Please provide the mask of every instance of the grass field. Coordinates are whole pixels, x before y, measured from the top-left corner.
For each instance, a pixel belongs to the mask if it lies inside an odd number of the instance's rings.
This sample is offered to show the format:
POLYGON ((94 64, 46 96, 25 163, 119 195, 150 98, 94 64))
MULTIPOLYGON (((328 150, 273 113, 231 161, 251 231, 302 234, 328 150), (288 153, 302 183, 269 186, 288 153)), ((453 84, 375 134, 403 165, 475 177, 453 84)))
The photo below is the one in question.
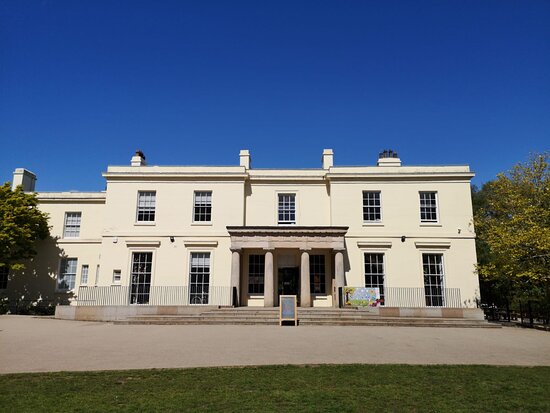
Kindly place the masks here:
POLYGON ((138 370, 103 372, 16 374, 0 376, 0 411, 13 412, 203 412, 209 411, 232 412, 383 412, 387 411, 450 412, 550 412, 550 367, 436 366, 375 365, 323 365, 319 366, 281 366, 171 370, 138 370))

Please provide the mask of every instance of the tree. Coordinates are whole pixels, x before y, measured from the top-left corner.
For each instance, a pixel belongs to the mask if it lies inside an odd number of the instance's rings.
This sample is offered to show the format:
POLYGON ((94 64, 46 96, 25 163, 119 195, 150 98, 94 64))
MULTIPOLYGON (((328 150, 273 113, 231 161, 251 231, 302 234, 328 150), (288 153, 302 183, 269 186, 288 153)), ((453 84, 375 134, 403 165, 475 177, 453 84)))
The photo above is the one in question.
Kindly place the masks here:
POLYGON ((34 193, 25 193, 20 186, 12 190, 9 181, 0 187, 0 266, 7 266, 11 269, 17 270, 24 268, 23 261, 36 255, 35 246, 36 241, 45 239, 49 236, 48 215, 37 208, 38 201, 34 193))
POLYGON ((550 281, 550 184, 549 153, 533 154, 526 164, 519 163, 506 174, 499 174, 496 180, 486 183, 480 191, 473 190, 476 230, 478 237, 477 247, 479 256, 478 271, 482 281, 489 281, 500 290, 514 291, 515 295, 521 294, 528 297, 539 296, 546 290, 545 296, 549 297, 550 281))

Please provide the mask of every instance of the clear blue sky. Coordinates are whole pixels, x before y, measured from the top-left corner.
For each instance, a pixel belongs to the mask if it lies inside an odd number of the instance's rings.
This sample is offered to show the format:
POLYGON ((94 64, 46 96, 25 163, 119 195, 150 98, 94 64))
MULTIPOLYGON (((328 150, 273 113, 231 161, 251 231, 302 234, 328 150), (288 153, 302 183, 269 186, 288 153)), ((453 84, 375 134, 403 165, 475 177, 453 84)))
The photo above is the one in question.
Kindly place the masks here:
POLYGON ((150 164, 171 165, 236 165, 240 148, 250 148, 254 167, 319 167, 322 148, 334 148, 336 165, 375 164, 378 152, 387 147, 398 151, 405 164, 470 164, 477 175, 474 181, 478 185, 526 158, 530 152, 550 149, 550 2, 542 0, 516 1, 249 1, 53 1, 0 0, 0 180, 8 181, 15 167, 25 167, 38 174, 37 190, 102 190, 105 185, 100 173, 109 165, 128 164, 135 149, 143 149, 150 164))

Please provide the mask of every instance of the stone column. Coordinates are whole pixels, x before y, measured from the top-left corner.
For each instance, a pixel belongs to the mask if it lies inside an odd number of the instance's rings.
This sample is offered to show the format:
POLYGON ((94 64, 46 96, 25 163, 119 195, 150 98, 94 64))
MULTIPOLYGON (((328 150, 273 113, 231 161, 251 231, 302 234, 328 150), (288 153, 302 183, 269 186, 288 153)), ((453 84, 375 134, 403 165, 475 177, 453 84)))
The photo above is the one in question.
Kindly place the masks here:
POLYGON ((273 262, 273 254, 272 250, 266 250, 265 255, 264 285, 264 307, 274 307, 274 285, 273 262))
POLYGON ((339 293, 339 288, 345 286, 344 258, 342 251, 335 251, 335 280, 337 299, 337 305, 338 307, 342 298, 339 293))
POLYGON ((241 257, 240 250, 234 249, 236 250, 232 250, 232 254, 231 277, 231 286, 232 288, 231 295, 234 301, 233 304, 235 307, 240 305, 240 297, 241 293, 240 288, 240 259, 241 257))
POLYGON ((300 304, 301 307, 311 307, 310 277, 310 272, 309 251, 302 251, 301 258, 301 277, 300 304))

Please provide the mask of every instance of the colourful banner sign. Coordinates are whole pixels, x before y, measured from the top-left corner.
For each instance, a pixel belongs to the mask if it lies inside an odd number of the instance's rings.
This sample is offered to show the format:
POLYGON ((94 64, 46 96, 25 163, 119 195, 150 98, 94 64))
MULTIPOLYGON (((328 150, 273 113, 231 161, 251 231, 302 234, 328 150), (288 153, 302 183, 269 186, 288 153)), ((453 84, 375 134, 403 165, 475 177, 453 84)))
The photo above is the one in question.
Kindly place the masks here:
POLYGON ((350 287, 344 287, 343 291, 344 297, 344 306, 365 307, 375 307, 380 306, 381 302, 379 288, 350 287))

